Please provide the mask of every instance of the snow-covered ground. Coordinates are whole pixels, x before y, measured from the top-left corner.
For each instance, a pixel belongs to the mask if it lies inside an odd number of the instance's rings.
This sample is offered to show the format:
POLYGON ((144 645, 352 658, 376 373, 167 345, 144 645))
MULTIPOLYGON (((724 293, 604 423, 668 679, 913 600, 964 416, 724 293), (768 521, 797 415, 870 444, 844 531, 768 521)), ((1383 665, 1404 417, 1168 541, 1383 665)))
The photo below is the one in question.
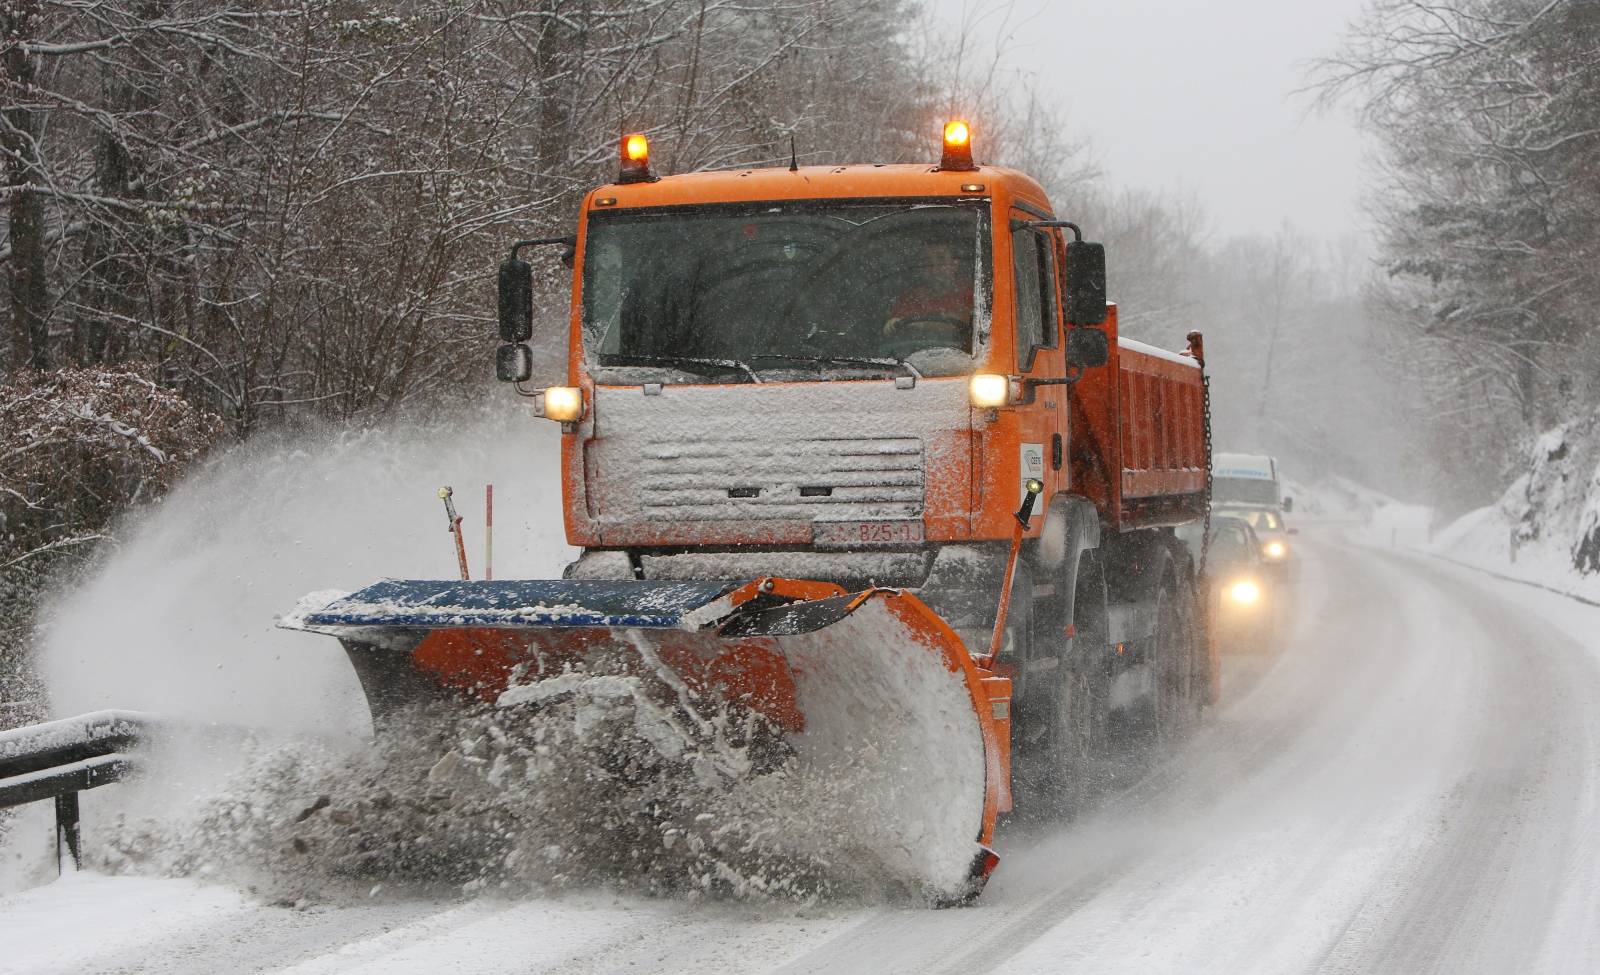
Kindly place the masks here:
POLYGON ((1526 471, 1510 485, 1496 503, 1469 513, 1443 528, 1427 547, 1435 555, 1600 605, 1600 443, 1592 416, 1547 430, 1528 449, 1526 471))
POLYGON ((1542 538, 1530 540, 1519 539, 1518 524, 1501 506, 1495 505, 1473 511, 1447 526, 1424 548, 1436 555, 1513 580, 1542 588, 1600 606, 1600 573, 1581 573, 1574 568, 1571 547, 1566 538, 1542 538))
POLYGON ((1293 523, 1337 524, 1347 539, 1385 549, 1416 551, 1593 604, 1600 604, 1600 565, 1581 572, 1578 551, 1588 537, 1600 538, 1600 472, 1589 473, 1594 450, 1564 427, 1550 431, 1531 447, 1528 473, 1516 480, 1496 502, 1449 521, 1429 506, 1404 502, 1337 476, 1315 485, 1289 485, 1299 504, 1293 523))
POLYGON ((234 886, 135 876, 77 876, 0 898, 0 970, 38 972, 160 971, 433 972, 777 971, 1232 972, 1350 971, 1591 972, 1600 969, 1600 659, 1600 609, 1421 556, 1343 542, 1337 527, 1309 522, 1299 541, 1305 567, 1295 621, 1278 655, 1229 659, 1224 704, 1192 742, 1102 809, 1057 832, 1006 838, 996 879, 973 909, 931 911, 881 903, 730 904, 583 891, 548 897, 429 896, 388 889, 330 904, 274 905, 234 886))

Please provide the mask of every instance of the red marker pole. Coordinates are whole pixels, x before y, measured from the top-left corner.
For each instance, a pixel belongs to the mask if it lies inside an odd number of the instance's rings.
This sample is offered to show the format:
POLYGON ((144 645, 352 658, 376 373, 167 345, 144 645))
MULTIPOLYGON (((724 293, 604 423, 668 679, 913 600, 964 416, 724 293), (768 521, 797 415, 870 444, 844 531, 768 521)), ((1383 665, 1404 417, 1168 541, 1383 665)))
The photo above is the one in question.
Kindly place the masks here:
POLYGON ((485 563, 483 576, 485 580, 492 580, 492 547, 493 505, 493 488, 492 483, 486 485, 485 498, 485 563))

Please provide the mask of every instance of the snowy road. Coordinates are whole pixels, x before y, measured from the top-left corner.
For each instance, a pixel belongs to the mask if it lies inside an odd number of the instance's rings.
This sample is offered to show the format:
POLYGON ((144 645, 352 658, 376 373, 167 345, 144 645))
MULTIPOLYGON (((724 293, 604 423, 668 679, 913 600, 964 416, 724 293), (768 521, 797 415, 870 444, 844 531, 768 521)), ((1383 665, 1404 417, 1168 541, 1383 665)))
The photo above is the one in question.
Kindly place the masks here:
POLYGON ((1299 608, 1284 651, 1275 657, 1231 661, 1224 706, 1193 742, 1139 785, 1058 835, 1001 845, 1002 868, 976 908, 952 910, 712 906, 589 895, 546 901, 388 902, 297 910, 256 904, 232 890, 181 881, 80 876, 0 900, 0 971, 572 972, 1272 972, 1593 972, 1600 966, 1600 610, 1426 560, 1356 548, 1310 537, 1299 608))

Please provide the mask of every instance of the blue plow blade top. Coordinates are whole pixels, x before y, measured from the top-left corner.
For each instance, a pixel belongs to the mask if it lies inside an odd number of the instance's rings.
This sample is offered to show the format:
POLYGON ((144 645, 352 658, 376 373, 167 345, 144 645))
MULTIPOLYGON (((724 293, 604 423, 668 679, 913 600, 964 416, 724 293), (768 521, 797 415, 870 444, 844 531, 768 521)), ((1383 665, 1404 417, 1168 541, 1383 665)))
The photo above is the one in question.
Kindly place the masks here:
MULTIPOLYGON (((593 627, 682 628, 687 617, 747 583, 742 581, 495 580, 488 581, 414 580, 385 580, 334 601, 303 619, 307 628, 372 627, 433 629, 467 627, 521 628, 526 627, 593 627)), ((717 621, 712 618, 694 622, 701 626, 717 621)))

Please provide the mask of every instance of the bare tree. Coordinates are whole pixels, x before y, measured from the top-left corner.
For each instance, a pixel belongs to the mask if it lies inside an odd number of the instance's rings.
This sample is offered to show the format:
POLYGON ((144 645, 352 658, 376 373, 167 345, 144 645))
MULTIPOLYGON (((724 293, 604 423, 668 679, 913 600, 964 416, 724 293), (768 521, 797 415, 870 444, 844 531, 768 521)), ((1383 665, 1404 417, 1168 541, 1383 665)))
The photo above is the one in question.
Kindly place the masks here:
MULTIPOLYGON (((253 0, 138 0, 127 5, 28 0, 7 7, 5 134, 12 364, 152 362, 161 380, 222 415, 237 434, 305 413, 353 419, 378 417, 483 375, 492 341, 485 276, 506 241, 565 227, 582 192, 611 177, 619 133, 639 129, 658 137, 658 165, 666 172, 769 162, 786 155, 790 135, 813 162, 903 155, 928 99, 905 40, 900 0, 659 0, 643 4, 611 0, 411 0, 372 11, 329 0, 272 6, 253 0), (860 108, 870 90, 878 124, 862 124, 860 108)), ((551 266, 545 279, 554 304, 562 272, 551 266)))
POLYGON ((0 145, 5 157, 4 191, 8 199, 8 239, 6 253, 10 267, 11 365, 17 367, 45 368, 49 361, 48 336, 49 298, 46 263, 46 224, 41 189, 43 180, 39 146, 41 131, 40 119, 32 106, 36 67, 29 45, 40 25, 39 0, 19 0, 0 11, 0 28, 3 32, 3 74, 0 78, 0 105, 0 145))
POLYGON ((1372 5, 1341 53, 1320 66, 1317 80, 1326 99, 1359 99, 1367 123, 1387 147, 1385 184, 1377 204, 1383 227, 1382 259, 1391 277, 1379 300, 1384 319, 1413 336, 1434 373, 1434 414, 1457 436, 1440 460, 1453 472, 1488 489, 1517 448, 1505 453, 1508 420, 1524 437, 1567 416, 1577 402, 1600 393, 1592 343, 1600 286, 1591 269, 1600 247, 1600 171, 1593 163, 1600 125, 1600 8, 1579 0, 1451 0, 1433 4, 1383 0, 1372 5), (1469 462, 1460 437, 1494 451, 1496 463, 1469 462))

